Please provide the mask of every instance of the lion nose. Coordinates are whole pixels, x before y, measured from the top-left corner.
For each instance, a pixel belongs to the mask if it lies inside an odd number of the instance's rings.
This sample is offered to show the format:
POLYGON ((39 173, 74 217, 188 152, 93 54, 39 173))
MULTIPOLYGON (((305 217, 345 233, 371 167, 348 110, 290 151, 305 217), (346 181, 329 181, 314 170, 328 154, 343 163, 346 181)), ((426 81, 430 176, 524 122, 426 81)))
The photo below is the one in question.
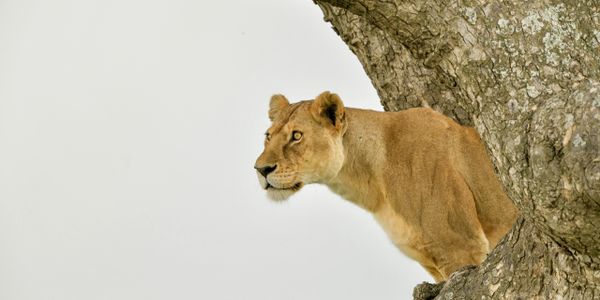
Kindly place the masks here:
POLYGON ((272 173, 275 169, 276 169, 277 165, 271 165, 273 166, 269 166, 261 167, 255 166, 255 169, 266 178, 268 174, 272 173))

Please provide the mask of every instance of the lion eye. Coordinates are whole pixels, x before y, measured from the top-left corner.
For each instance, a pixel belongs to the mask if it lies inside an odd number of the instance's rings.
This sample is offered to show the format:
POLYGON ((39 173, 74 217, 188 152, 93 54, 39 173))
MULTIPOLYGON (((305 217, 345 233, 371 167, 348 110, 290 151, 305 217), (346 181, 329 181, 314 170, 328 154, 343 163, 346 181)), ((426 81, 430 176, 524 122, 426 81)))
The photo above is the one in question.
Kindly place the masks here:
POLYGON ((298 131, 294 131, 292 134, 292 138, 294 141, 298 141, 302 138, 303 134, 302 133, 298 131))

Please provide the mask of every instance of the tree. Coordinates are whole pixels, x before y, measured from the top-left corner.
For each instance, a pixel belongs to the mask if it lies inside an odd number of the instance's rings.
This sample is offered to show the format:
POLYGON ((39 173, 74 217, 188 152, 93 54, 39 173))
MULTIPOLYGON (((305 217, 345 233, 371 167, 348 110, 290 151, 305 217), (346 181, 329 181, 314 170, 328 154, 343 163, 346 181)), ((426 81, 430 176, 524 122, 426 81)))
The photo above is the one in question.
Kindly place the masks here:
POLYGON ((486 144, 498 175, 509 196, 521 211, 521 216, 512 229, 481 265, 464 268, 454 273, 448 281, 438 285, 423 284, 414 289, 414 298, 465 299, 600 299, 600 2, 582 0, 564 1, 542 0, 533 1, 499 0, 478 1, 324 0, 315 0, 334 29, 360 61, 378 92, 385 109, 392 111, 420 106, 429 106, 453 118, 461 124, 475 126, 486 144))

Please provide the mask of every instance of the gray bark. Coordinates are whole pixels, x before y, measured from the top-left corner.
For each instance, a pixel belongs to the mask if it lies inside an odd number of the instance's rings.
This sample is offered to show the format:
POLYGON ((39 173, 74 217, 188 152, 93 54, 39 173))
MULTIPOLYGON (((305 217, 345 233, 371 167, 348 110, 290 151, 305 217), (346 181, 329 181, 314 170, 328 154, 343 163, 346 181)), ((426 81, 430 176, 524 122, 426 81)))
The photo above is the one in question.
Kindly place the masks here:
POLYGON ((418 300, 437 295, 438 299, 561 299, 600 299, 600 1, 486 1, 316 0, 326 19, 358 58, 379 94, 384 108, 391 111, 420 106, 429 106, 453 118, 462 124, 476 127, 486 144, 498 175, 508 194, 523 214, 511 231, 481 265, 456 272, 445 284, 436 286, 424 285, 416 287, 414 295, 418 300))

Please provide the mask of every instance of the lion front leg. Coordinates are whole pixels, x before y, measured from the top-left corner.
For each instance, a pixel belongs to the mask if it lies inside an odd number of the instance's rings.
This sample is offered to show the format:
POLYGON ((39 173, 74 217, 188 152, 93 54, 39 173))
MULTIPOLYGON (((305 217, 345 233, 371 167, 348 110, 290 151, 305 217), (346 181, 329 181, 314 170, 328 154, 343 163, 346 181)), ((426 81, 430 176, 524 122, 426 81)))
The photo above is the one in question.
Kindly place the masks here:
MULTIPOLYGON (((435 267, 441 276, 446 280, 452 273, 465 266, 472 265, 479 265, 485 258, 489 250, 487 240, 484 235, 482 238, 469 240, 456 241, 436 248, 431 250, 435 267)), ((438 282, 437 278, 434 276, 438 282)))

